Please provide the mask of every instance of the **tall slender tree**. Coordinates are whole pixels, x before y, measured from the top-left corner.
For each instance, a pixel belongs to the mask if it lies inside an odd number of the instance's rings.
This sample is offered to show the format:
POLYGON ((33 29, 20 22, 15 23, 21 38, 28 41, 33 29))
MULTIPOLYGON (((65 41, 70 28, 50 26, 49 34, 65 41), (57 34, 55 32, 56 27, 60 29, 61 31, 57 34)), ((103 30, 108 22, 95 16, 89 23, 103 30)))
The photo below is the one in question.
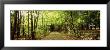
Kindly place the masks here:
POLYGON ((23 30, 23 36, 25 37, 24 33, 25 35, 24 28, 24 19, 25 17, 23 15, 23 25, 22 30, 23 28, 22 32, 23 30))
POLYGON ((14 38, 17 38, 13 36, 16 35, 17 27, 16 29, 17 23, 17 15, 18 11, 15 10, 14 21, 14 34, 12 34, 12 40, 14 40, 14 38))
POLYGON ((28 11, 28 38, 29 36, 29 9, 28 11))
POLYGON ((31 11, 31 31, 32 39, 34 40, 35 39, 33 29, 33 11, 31 11))
MULTIPOLYGON (((21 29, 21 18, 22 20, 21 10, 18 12, 20 13, 19 24, 19 34, 22 32, 20 31, 21 29)), ((20 35, 20 37, 21 37, 21 36, 20 35)))

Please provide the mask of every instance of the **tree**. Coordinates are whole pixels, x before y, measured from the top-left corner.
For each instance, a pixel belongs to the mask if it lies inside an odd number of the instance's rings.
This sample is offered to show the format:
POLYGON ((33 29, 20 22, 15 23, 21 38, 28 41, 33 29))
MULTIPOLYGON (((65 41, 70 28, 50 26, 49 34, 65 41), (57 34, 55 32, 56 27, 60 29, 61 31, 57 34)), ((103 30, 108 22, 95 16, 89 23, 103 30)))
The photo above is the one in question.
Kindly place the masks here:
POLYGON ((15 37, 13 36, 18 33, 16 33, 17 29, 17 15, 18 11, 15 11, 14 22, 14 33, 13 31, 14 35, 13 33, 11 37, 12 37, 12 39, 13 41, 15 37))

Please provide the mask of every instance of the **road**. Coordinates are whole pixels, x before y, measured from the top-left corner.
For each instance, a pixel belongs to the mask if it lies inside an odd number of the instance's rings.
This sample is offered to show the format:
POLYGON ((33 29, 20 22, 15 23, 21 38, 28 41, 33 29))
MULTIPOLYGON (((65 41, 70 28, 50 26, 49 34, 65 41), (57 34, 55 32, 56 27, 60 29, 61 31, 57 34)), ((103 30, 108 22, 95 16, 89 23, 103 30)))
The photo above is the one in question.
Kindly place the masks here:
POLYGON ((52 32, 47 36, 42 39, 43 40, 65 40, 72 39, 74 38, 70 38, 67 34, 63 34, 58 32, 52 32))

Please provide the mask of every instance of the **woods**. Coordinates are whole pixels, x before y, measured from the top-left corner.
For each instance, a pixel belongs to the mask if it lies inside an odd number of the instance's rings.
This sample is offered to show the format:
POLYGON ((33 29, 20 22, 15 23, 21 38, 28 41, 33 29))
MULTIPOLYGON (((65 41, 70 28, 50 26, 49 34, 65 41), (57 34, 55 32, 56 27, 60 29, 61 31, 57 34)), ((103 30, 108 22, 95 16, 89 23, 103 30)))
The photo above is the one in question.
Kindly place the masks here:
POLYGON ((10 13, 10 18, 11 22, 10 20, 11 26, 11 40, 100 40, 100 11, 98 10, 11 10, 10 13))

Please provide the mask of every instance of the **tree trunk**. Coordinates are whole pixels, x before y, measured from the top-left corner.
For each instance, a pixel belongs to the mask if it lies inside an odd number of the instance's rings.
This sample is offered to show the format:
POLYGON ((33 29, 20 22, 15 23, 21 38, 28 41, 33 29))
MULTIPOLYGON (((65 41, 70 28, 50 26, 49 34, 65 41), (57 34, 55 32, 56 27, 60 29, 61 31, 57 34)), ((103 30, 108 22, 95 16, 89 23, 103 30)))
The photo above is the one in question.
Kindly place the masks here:
POLYGON ((35 38, 34 37, 33 26, 33 19, 32 10, 31 13, 31 33, 33 41, 35 38))
MULTIPOLYGON (((21 10, 20 13, 20 18, 19 22, 20 20, 19 25, 19 34, 22 32, 20 31, 21 29, 20 30, 21 26, 21 21, 22 17, 21 14, 21 10)), ((20 37, 21 37, 21 36, 20 35, 20 37)))
POLYGON ((35 19, 36 26, 35 24, 35 28, 37 28, 37 25, 39 16, 39 11, 36 11, 36 13, 38 16, 36 17, 37 21, 35 19))
POLYGON ((23 19, 23 37, 25 37, 24 32, 24 16, 23 19))
POLYGON ((17 20, 18 18, 17 23, 17 38, 19 38, 20 30, 20 11, 18 11, 18 15, 17 20))
POLYGON ((15 11, 14 22, 14 32, 12 34, 11 39, 14 40, 15 39, 14 35, 16 35, 16 30, 17 18, 17 12, 19 11, 15 11))
POLYGON ((29 36, 29 10, 28 12, 28 38, 29 36))

